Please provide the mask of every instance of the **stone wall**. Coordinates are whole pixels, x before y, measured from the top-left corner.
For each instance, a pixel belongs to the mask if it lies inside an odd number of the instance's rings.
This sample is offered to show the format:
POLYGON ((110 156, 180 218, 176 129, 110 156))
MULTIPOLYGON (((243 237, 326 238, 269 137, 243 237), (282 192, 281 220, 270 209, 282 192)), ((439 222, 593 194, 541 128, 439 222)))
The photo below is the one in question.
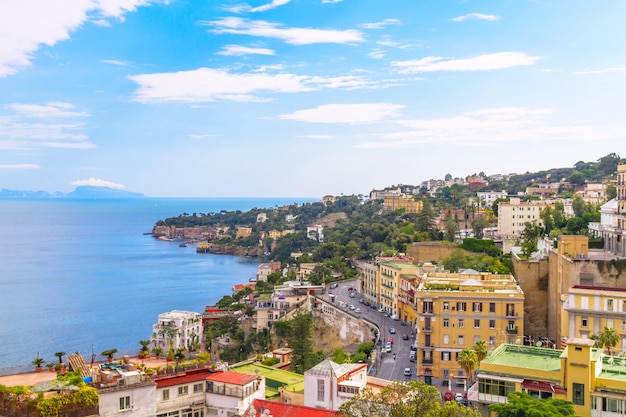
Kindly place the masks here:
POLYGON ((514 255, 512 258, 516 278, 525 295, 524 310, 524 326, 525 334, 531 336, 536 340, 540 337, 544 337, 548 335, 548 293, 549 271, 549 263, 547 258, 540 260, 523 260, 514 255))
MULTIPOLYGON (((416 242, 408 245, 406 250, 407 256, 413 258, 413 264, 422 265, 427 262, 436 263, 441 263, 442 260, 450 256, 457 248, 457 244, 428 241, 430 242, 416 242)), ((477 255, 467 251, 463 252, 468 256, 477 255)))

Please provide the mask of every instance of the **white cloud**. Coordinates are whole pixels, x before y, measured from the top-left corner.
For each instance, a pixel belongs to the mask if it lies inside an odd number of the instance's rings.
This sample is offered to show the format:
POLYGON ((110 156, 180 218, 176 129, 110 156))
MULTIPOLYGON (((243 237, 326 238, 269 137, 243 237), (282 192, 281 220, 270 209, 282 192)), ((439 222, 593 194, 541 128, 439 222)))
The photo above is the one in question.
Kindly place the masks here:
POLYGON ((362 35, 359 31, 350 29, 346 30, 302 28, 283 28, 281 25, 264 21, 256 21, 235 17, 231 17, 204 23, 216 28, 211 32, 221 34, 236 34, 279 39, 291 45, 301 45, 321 43, 337 43, 341 44, 359 42, 363 41, 362 35))
POLYGON ((74 107, 72 104, 64 102, 49 102, 44 105, 34 104, 27 104, 13 103, 6 106, 22 116, 45 119, 61 118, 87 116, 89 113, 83 112, 73 111, 74 107))
POLYGON ((5 139, 0 144, 0 150, 18 150, 44 148, 62 148, 85 149, 95 147, 84 133, 85 123, 78 120, 70 120, 63 123, 52 122, 56 119, 72 119, 89 115, 85 112, 75 111, 73 104, 60 102, 51 102, 43 105, 14 103, 5 107, 13 112, 0 116, 0 137, 5 139))
POLYGON ((0 164, 0 169, 39 169, 40 167, 39 165, 33 164, 0 164))
POLYGON ((499 16, 483 14, 481 13, 471 13, 464 15, 455 17, 450 20, 458 22, 474 19, 481 20, 494 21, 499 19, 499 16))
POLYGON ((513 107, 504 107, 474 111, 447 118, 431 119, 415 119, 399 120, 398 124, 411 130, 379 135, 380 140, 364 143, 358 146, 364 148, 404 148, 428 144, 429 146, 437 145, 486 146, 508 142, 541 143, 548 138, 552 141, 593 141, 616 136, 620 133, 605 127, 582 125, 549 120, 553 113, 552 109, 533 109, 513 107))
POLYGON ((275 52, 273 50, 265 48, 255 48, 236 45, 226 45, 221 52, 218 52, 218 54, 228 56, 238 56, 251 54, 266 55, 275 55, 275 52))
POLYGON ((378 22, 360 24, 362 25, 359 26, 365 29, 381 29, 389 25, 396 25, 400 24, 400 20, 388 18, 378 22))
POLYGON ((255 72, 238 74, 210 68, 200 68, 195 70, 167 73, 145 74, 128 77, 140 86, 134 93, 134 99, 139 102, 146 103, 169 102, 207 102, 219 100, 242 101, 268 101, 257 95, 263 93, 292 93, 314 91, 324 88, 329 89, 346 89, 369 88, 373 87, 363 77, 353 76, 331 77, 333 78, 303 76, 285 73, 273 74, 264 72, 260 73, 255 72))
POLYGON ((321 134, 317 135, 304 135, 298 136, 305 139, 320 140, 330 140, 335 138, 335 136, 326 134, 321 134))
POLYGON ((579 71, 573 73, 579 75, 601 74, 615 72, 619 72, 626 73, 626 67, 609 67, 611 68, 607 68, 599 70, 579 71))
POLYGON ((11 75, 30 64, 33 55, 42 45, 53 46, 58 42, 70 39, 70 34, 92 18, 123 18, 125 13, 135 11, 137 7, 150 4, 154 0, 81 0, 63 1, 61 8, 58 2, 46 0, 21 0, 17 1, 3 1, 0 16, 0 77, 11 75))
POLYGON ((113 65, 122 66, 129 66, 131 65, 127 62, 118 60, 104 60, 101 62, 113 65))
POLYGON ((385 51, 382 49, 375 49, 368 53, 368 56, 373 59, 379 60, 384 58, 386 55, 386 51, 385 51))
POLYGON ((279 119, 286 120, 293 120, 310 123, 337 123, 356 124, 376 122, 396 115, 397 111, 405 106, 385 103, 361 103, 359 104, 329 104, 310 109, 299 110, 292 113, 279 116, 279 119))
POLYGON ((187 137, 191 139, 198 140, 216 137, 218 137, 221 135, 211 134, 188 134, 187 137))
POLYGON ((501 52, 481 55, 472 58, 460 59, 437 57, 428 57, 420 59, 404 61, 395 61, 391 63, 392 66, 401 68, 400 72, 406 74, 424 72, 451 71, 485 71, 532 65, 540 58, 520 52, 501 52))
POLYGON ((100 179, 92 178, 84 180, 77 180, 72 182, 71 185, 76 186, 85 186, 106 187, 118 189, 125 188, 125 186, 123 185, 100 179))
POLYGON ((275 8, 289 3, 292 0, 272 0, 270 3, 257 7, 250 9, 251 12, 261 12, 273 9, 275 8))
POLYGON ((344 0, 322 0, 322 4, 332 4, 341 2, 344 0))

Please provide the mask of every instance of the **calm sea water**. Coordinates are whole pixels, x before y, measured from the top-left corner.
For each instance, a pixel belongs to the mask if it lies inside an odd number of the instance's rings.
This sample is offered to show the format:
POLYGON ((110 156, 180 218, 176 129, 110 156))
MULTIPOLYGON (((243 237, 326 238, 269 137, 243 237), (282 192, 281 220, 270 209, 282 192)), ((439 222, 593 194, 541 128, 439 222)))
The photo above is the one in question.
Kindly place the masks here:
POLYGON ((148 339, 159 313, 174 310, 202 311, 205 305, 213 304, 226 294, 230 294, 233 284, 246 281, 256 274, 259 260, 220 255, 196 254, 194 245, 183 249, 175 242, 164 242, 143 234, 150 231, 156 221, 184 213, 202 213, 272 207, 314 200, 289 198, 263 199, 144 199, 127 200, 74 201, 62 200, 0 200, 0 375, 31 370, 37 354, 49 361, 58 360, 53 354, 59 351, 72 352, 81 351, 86 357, 110 348, 117 348, 121 354, 137 354, 139 340, 148 339))

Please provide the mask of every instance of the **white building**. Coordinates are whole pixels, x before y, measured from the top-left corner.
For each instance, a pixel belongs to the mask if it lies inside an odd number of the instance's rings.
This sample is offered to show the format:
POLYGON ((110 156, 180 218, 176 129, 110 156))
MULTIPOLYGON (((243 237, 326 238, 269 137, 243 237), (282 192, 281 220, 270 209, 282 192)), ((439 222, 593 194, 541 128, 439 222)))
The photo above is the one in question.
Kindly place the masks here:
POLYGON ((480 206, 481 207, 485 207, 490 208, 497 199, 507 199, 507 194, 505 190, 503 190, 499 192, 497 191, 493 191, 477 192, 477 196, 480 206))
POLYGON ((203 337, 202 314, 194 312, 175 310, 168 312, 159 314, 157 323, 153 325, 153 332, 150 338, 152 348, 160 347, 166 353, 170 346, 169 341, 172 340, 174 349, 182 348, 187 349, 191 348, 194 344, 202 343, 203 337))
POLYGON ((155 400, 156 392, 156 386, 153 378, 146 375, 143 372, 134 370, 128 370, 129 366, 134 368, 134 364, 122 365, 116 363, 106 365, 110 368, 101 369, 95 379, 95 385, 98 390, 99 396, 99 417, 111 417, 131 414, 135 417, 151 417, 156 415, 156 404, 155 400))
POLYGON ((509 201, 500 202, 498 205, 498 235, 504 238, 511 238, 520 237, 525 227, 526 222, 535 223, 543 228, 543 222, 540 216, 541 211, 547 206, 554 207, 554 201, 544 201, 546 200, 523 202, 517 197, 511 197, 509 201))
POLYGON ((323 226, 321 225, 314 225, 312 226, 307 226, 307 237, 311 239, 316 240, 319 242, 323 242, 324 238, 323 231, 323 226))
POLYGON ((267 214, 263 212, 264 213, 259 213, 257 216, 257 220, 256 218, 257 223, 263 223, 267 221, 267 214))
POLYGON ((304 373, 305 406, 333 410, 338 410, 342 404, 352 399, 352 397, 367 385, 367 364, 339 364, 327 359, 304 373))

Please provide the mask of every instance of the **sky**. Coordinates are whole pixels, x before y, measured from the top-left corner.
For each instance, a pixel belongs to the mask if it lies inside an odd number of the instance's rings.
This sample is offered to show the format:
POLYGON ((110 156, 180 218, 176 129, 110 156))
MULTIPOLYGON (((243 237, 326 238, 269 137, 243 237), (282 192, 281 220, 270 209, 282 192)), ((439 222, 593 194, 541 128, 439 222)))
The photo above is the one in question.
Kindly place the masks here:
POLYGON ((255 1, 207 0, 0 0, 0 189, 69 192, 79 185, 107 186, 157 197, 314 197, 359 194, 397 184, 419 185, 422 181, 475 174, 509 174, 572 166, 579 161, 591 162, 613 152, 625 158, 626 44, 626 2, 619 0, 263 0, 255 1))

